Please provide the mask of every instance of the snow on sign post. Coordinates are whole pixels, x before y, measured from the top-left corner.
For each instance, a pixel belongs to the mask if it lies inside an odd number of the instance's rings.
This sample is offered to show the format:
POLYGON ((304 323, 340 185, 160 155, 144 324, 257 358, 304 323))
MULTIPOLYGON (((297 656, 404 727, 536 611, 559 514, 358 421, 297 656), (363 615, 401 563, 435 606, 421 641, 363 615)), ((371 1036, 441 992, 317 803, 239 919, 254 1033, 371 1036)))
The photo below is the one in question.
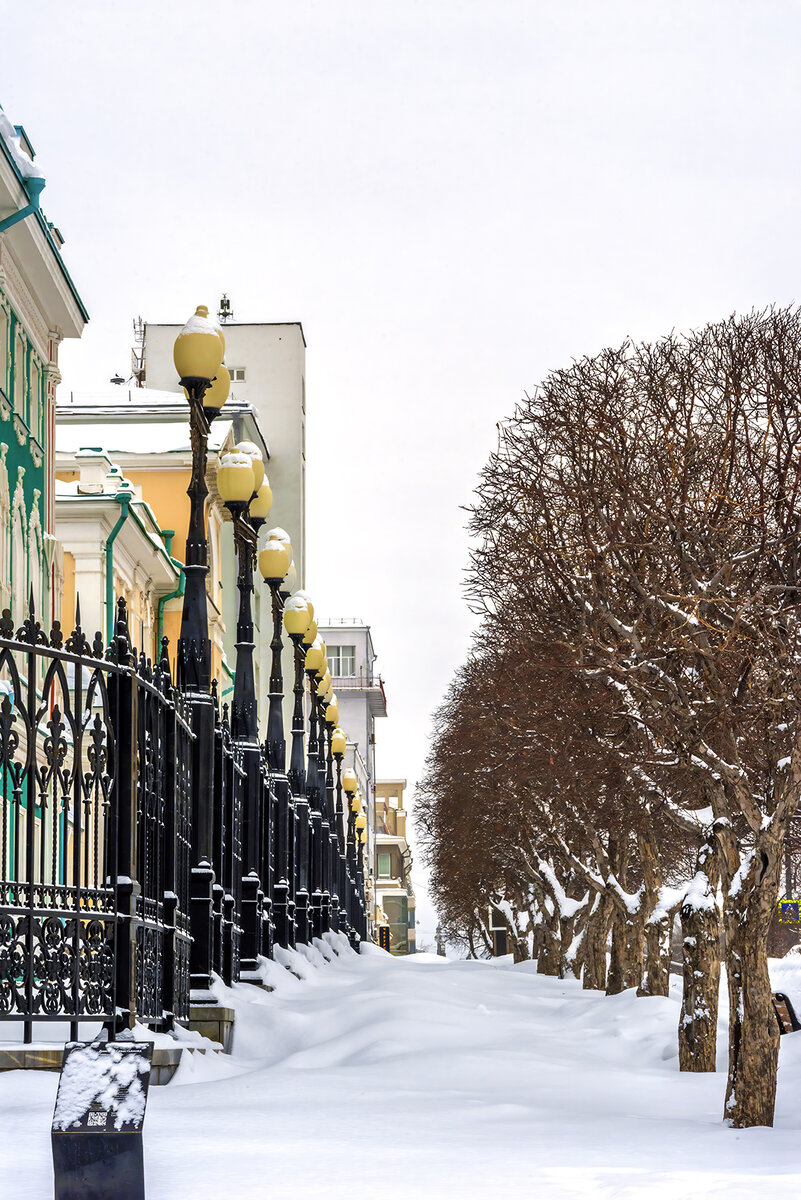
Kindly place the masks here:
POLYGON ((65 1048, 51 1132, 55 1177, 55 1200, 145 1200, 142 1133, 152 1058, 152 1044, 124 1041, 108 1043, 69 1043, 65 1048))

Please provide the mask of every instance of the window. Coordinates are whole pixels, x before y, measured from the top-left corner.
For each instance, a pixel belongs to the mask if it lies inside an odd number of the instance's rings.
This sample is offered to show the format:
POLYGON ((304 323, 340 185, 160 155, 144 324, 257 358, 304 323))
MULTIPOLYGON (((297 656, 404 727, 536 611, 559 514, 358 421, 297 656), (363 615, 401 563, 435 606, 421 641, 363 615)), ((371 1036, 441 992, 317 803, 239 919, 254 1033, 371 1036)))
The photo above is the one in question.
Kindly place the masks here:
POLYGON ((246 377, 244 367, 234 367, 232 368, 228 368, 231 381, 234 382, 244 382, 246 377))
POLYGON ((382 852, 377 855, 378 876, 382 878, 387 878, 391 877, 391 855, 387 852, 382 852))
POLYGON ((326 651, 328 667, 332 677, 355 676, 355 646, 327 646, 326 651))

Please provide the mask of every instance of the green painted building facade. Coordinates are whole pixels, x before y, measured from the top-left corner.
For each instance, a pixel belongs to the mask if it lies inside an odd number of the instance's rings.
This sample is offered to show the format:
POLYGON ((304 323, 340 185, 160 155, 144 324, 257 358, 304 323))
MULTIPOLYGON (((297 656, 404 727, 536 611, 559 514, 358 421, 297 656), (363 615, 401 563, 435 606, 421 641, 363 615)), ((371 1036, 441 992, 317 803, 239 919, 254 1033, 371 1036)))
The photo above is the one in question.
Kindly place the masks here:
POLYGON ((23 620, 31 591, 43 625, 60 618, 61 565, 54 525, 55 390, 59 382, 58 349, 63 338, 80 336, 88 316, 61 257, 61 234, 44 216, 39 201, 45 182, 24 129, 13 125, 0 108, 0 608, 10 607, 16 624, 23 620))

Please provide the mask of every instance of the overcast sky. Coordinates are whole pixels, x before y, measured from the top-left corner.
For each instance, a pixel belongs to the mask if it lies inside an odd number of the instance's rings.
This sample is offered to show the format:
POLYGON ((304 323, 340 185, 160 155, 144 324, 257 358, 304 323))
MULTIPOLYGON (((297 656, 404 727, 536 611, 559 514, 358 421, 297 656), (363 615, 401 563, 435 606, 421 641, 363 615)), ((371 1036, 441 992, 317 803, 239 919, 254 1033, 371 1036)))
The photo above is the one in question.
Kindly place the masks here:
POLYGON ((629 336, 648 338, 772 302, 799 298, 799 122, 801 118, 801 6, 794 0, 378 0, 80 1, 0 0, 0 102, 13 122, 25 125, 48 179, 42 207, 65 235, 65 259, 92 317, 82 340, 61 350, 66 388, 101 388, 116 371, 128 374, 132 317, 171 323, 228 292, 238 321, 302 320, 308 343, 308 586, 322 615, 358 615, 371 623, 388 697, 389 719, 379 725, 378 773, 418 778, 426 751, 431 714, 467 647, 471 622, 460 596, 466 549, 463 511, 501 419, 547 371, 629 336))

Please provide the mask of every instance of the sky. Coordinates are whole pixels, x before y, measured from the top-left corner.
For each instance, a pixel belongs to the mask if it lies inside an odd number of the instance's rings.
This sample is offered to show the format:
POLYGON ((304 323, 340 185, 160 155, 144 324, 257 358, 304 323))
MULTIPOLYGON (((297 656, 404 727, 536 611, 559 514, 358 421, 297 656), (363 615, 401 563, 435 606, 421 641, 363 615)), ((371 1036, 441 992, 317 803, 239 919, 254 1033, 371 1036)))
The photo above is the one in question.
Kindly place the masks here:
POLYGON ((239 321, 302 321, 307 340, 307 585, 322 616, 359 616, 371 624, 389 706, 377 736, 378 775, 420 778, 434 710, 467 649, 473 622, 461 596, 468 546, 464 511, 502 419, 550 370, 629 337, 648 339, 766 304, 798 300, 801 88, 801 4, 796 0, 426 0, 257 0, 141 0, 131 3, 0 0, 0 103, 14 123, 24 124, 48 179, 41 205, 65 236, 64 257, 92 318, 80 342, 61 347, 64 390, 99 389, 117 372, 128 375, 132 318, 174 323, 226 291, 239 321))

